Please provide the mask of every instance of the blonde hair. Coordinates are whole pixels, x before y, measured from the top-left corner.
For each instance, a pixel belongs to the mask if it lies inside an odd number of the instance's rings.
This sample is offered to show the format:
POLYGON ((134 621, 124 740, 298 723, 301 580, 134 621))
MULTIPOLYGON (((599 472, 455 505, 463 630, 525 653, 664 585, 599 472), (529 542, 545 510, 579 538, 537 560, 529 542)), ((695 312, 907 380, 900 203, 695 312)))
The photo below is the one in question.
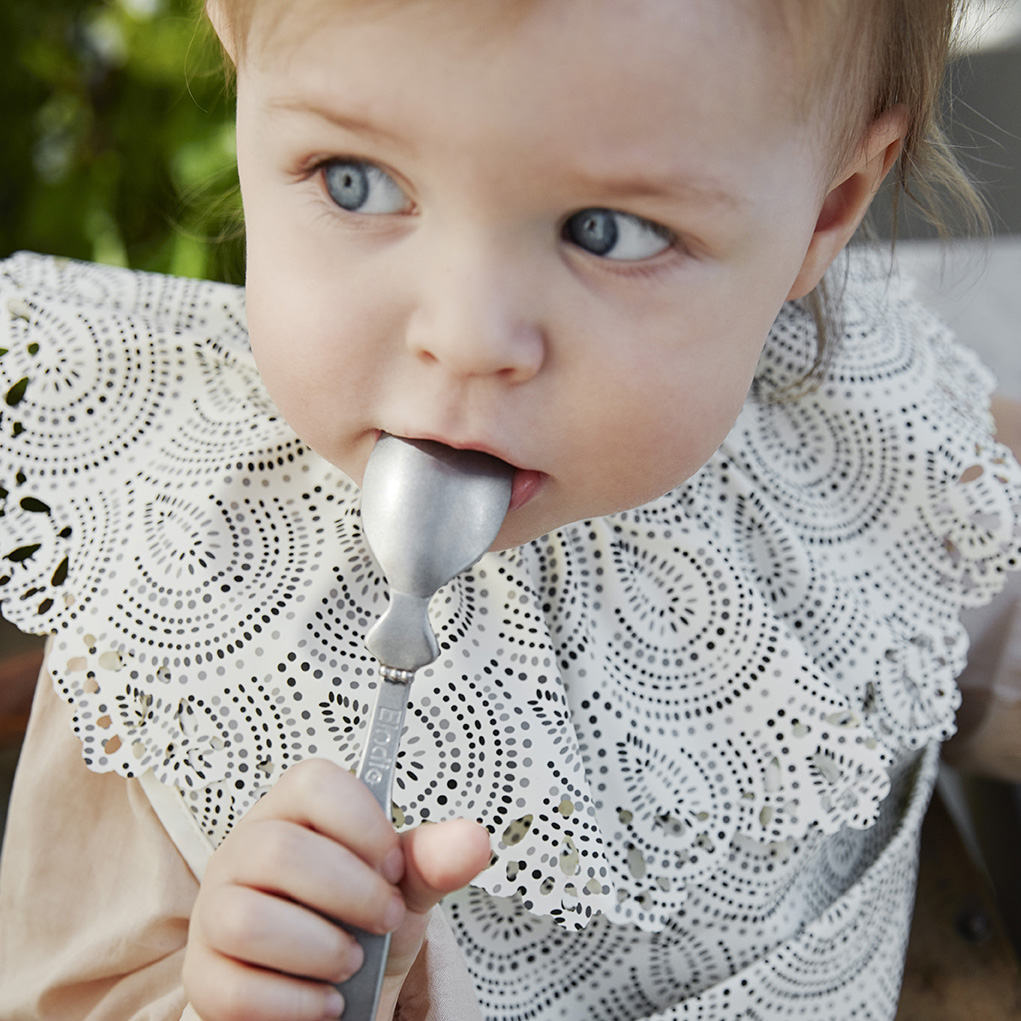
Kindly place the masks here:
MULTIPOLYGON (((952 99, 947 92, 948 71, 969 0, 779 0, 781 19, 806 70, 806 78, 817 85, 808 104, 836 111, 832 164, 834 172, 864 141, 869 125, 884 112, 901 103, 908 111, 908 127, 892 172, 890 233, 891 253, 896 243, 901 203, 906 198, 943 239, 958 234, 988 237, 992 229, 986 204, 960 162, 946 130, 952 99), (844 45, 847 39, 856 40, 850 48, 844 45)), ((764 398, 771 400, 788 400, 814 388, 834 351, 833 339, 842 333, 840 310, 841 281, 829 275, 803 301, 815 320, 818 345, 814 364, 802 377, 764 398)), ((870 219, 865 219, 859 237, 875 240, 870 219)))
POLYGON ((830 12, 832 49, 840 50, 840 40, 851 32, 859 41, 847 63, 846 79, 836 100, 843 124, 842 144, 836 146, 836 160, 844 159, 864 137, 868 126, 885 111, 900 103, 909 111, 908 126, 893 173, 893 233, 896 238, 897 211, 902 197, 909 199, 942 238, 955 233, 986 235, 990 228, 987 207, 959 160, 946 130, 952 101, 948 88, 948 68, 955 54, 961 24, 970 0, 792 0, 797 7, 813 6, 830 12))

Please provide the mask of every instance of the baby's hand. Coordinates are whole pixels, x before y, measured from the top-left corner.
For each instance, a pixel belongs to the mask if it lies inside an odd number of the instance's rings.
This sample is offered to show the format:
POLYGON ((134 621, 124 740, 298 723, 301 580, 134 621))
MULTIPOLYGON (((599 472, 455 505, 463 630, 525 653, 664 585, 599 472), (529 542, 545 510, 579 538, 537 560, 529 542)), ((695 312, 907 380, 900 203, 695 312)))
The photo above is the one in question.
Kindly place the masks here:
POLYGON ((420 949, 429 911, 444 895, 467 884, 489 861, 487 831, 465 819, 417 829, 399 837, 366 787, 346 771, 324 760, 312 760, 291 767, 274 788, 245 816, 211 858, 192 913, 184 970, 185 986, 190 1002, 203 1021, 315 1021, 342 1016, 342 998, 331 985, 351 977, 363 961, 360 947, 334 920, 377 933, 394 932, 378 1019, 390 1019, 402 985, 420 949))

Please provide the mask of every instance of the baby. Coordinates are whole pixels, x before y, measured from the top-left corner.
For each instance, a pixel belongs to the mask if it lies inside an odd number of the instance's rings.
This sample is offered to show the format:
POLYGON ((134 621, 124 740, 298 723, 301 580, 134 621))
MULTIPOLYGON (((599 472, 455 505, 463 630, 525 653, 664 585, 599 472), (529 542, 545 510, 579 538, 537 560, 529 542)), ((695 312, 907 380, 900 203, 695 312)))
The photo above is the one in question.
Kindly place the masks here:
MULTIPOLYGON (((273 401, 298 434, 321 455, 359 481, 379 430, 487 451, 517 466, 511 509, 496 545, 517 546, 567 523, 645 504, 691 476, 720 444, 745 400, 767 334, 783 302, 809 293, 853 233, 898 151, 909 121, 902 105, 879 112, 845 89, 858 67, 815 68, 776 4, 643 2, 309 4, 300 13, 264 1, 244 6, 223 1, 210 11, 237 69, 238 155, 247 233, 247 314, 253 352, 273 401)), ((435 841, 434 858, 405 851, 417 869, 406 922, 397 883, 402 859, 395 834, 365 796, 339 777, 279 787, 219 851, 196 905, 185 975, 199 1012, 253 1018, 334 1016, 343 1005, 332 992, 320 1001, 298 975, 337 980, 357 969, 360 951, 327 917, 397 934, 383 1002, 387 1018, 416 952, 427 908, 482 870, 489 842, 467 826, 435 841), (289 823, 287 852, 253 855, 280 823, 289 823), (333 804, 336 819, 315 813, 333 804)), ((844 64, 865 59, 851 48, 844 64)))
MULTIPOLYGON (((67 956, 104 960, 98 972, 63 963, 40 977, 25 963, 46 937, 7 950, 5 1016, 315 1021, 346 1015, 338 985, 358 970, 363 955, 346 927, 394 933, 378 1018, 607 1019, 893 1017, 912 895, 914 842, 933 781, 938 740, 949 736, 965 645, 955 612, 992 595, 1017 559, 1017 466, 984 435, 986 377, 893 282, 843 261, 828 303, 819 290, 888 173, 963 181, 930 129, 955 5, 911 0, 417 0, 209 0, 208 15, 236 71, 238 155, 248 245, 244 319, 259 379, 248 373, 237 295, 208 285, 173 285, 154 302, 96 274, 54 282, 33 262, 9 266, 4 296, 24 340, 42 321, 31 288, 66 296, 80 323, 99 305, 199 353, 151 377, 154 408, 175 400, 245 453, 199 455, 218 468, 174 473, 169 420, 154 413, 137 432, 160 434, 131 477, 146 490, 123 516, 164 572, 117 581, 132 555, 113 541, 94 576, 72 555, 73 597, 38 610, 55 632, 95 605, 104 608, 78 655, 62 637, 47 661, 95 771, 136 800, 109 807, 98 829, 141 815, 150 835, 104 871, 93 847, 95 908, 136 860, 161 860, 161 879, 129 884, 159 935, 148 958, 136 927, 132 945, 74 927, 67 956), (392 822, 348 770, 363 732, 369 664, 357 648, 383 597, 356 526, 357 484, 380 431, 488 452, 515 466, 511 506, 494 550, 436 606, 446 660, 415 685, 392 822), (264 610, 246 612, 239 594, 287 576, 264 610), (232 544, 238 567, 197 588, 232 544), (112 636, 129 615, 138 638, 112 636), (199 638, 213 616, 222 639, 199 638)), ((64 587, 64 573, 18 582, 51 542, 17 530, 43 492, 5 452, 17 592, 64 587)), ((36 890, 24 877, 18 917, 4 928, 48 924, 36 890)), ((22 775, 43 776, 41 722, 30 736, 22 775)), ((8 891, 28 859, 13 822, 8 891)), ((182 426, 174 450, 197 449, 182 426)))

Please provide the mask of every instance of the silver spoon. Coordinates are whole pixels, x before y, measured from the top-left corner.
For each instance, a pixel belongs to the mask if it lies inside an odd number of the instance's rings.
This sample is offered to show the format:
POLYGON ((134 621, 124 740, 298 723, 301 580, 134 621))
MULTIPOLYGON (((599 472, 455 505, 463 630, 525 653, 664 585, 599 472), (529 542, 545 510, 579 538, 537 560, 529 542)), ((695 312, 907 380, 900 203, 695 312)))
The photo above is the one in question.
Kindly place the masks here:
MULTIPOLYGON (((361 510, 364 535, 390 586, 390 605, 365 638, 367 647, 380 663, 379 691, 357 775, 368 786, 389 818, 394 767, 411 683, 416 670, 436 660, 439 650, 426 610, 434 593, 488 550, 498 533, 509 508, 513 467, 494 457, 475 451, 457 450, 432 441, 403 440, 383 433, 370 455, 363 481, 361 510)), ((349 928, 364 950, 364 963, 354 976, 337 987, 345 998, 344 1021, 374 1021, 391 937, 349 928)))

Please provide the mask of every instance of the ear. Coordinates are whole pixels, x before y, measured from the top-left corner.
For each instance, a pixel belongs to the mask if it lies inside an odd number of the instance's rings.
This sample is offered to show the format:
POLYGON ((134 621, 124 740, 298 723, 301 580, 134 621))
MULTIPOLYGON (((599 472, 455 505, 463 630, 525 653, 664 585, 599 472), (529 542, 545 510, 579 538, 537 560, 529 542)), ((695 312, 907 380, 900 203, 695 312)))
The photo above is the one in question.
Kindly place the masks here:
POLYGON ((236 41, 234 36, 233 27, 229 22, 223 3, 219 0, 205 0, 205 12, 224 50, 231 62, 236 65, 236 41))
POLYGON ((909 115, 906 105, 897 105, 887 110, 872 123, 862 143, 834 179, 825 196, 803 264, 788 296, 788 300, 802 297, 815 288, 832 262, 851 239, 886 175, 895 163, 908 127, 909 115))

